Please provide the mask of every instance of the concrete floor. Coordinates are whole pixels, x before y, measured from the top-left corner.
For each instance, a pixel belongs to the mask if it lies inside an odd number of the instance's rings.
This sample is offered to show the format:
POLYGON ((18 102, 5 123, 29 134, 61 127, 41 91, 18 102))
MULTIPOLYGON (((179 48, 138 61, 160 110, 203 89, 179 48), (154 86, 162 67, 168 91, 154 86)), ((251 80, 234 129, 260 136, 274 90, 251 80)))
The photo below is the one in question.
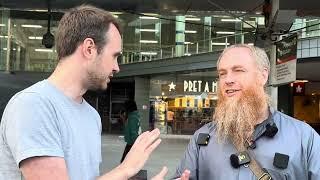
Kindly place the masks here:
MULTIPOLYGON (((168 175, 167 173, 166 180, 172 177, 175 171, 176 167, 180 161, 181 158, 189 141, 189 137, 187 136, 177 137, 179 136, 164 136, 160 145, 153 153, 145 165, 143 169, 147 170, 148 178, 149 179, 155 175, 161 170, 163 166, 167 166, 169 170, 168 175)), ((103 173, 107 172, 118 165, 122 156, 125 145, 124 139, 116 135, 102 135, 102 163, 100 167, 100 172, 103 173)))

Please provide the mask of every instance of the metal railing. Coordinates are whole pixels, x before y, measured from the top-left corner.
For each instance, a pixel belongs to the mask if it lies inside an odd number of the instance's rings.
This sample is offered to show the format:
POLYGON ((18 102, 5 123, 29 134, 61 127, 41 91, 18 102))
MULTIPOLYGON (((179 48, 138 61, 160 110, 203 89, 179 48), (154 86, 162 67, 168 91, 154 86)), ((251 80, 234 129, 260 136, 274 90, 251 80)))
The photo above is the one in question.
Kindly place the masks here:
MULTIPOLYGON (((244 35, 252 33, 244 32, 246 33, 241 33, 230 35, 208 39, 192 42, 186 42, 182 45, 176 45, 168 46, 160 48, 148 48, 148 51, 128 51, 124 50, 121 58, 119 63, 122 64, 136 63, 140 62, 151 61, 162 59, 168 59, 176 57, 187 56, 203 53, 211 52, 220 51, 230 45, 238 43, 244 43, 244 35)), ((249 43, 254 43, 252 42, 246 42, 249 43)))
MULTIPOLYGON (((138 63, 141 62, 158 60, 163 59, 170 59, 176 57, 189 56, 203 53, 212 52, 217 52, 221 51, 228 46, 236 43, 234 40, 235 36, 242 36, 249 33, 238 33, 240 34, 226 36, 193 42, 190 42, 186 44, 177 46, 178 45, 174 45, 165 47, 158 49, 154 49, 150 48, 148 52, 136 51, 124 51, 120 64, 138 63)), ((320 56, 320 36, 315 37, 311 37, 299 38, 298 42, 297 53, 297 58, 301 58, 316 57, 320 56)), ((244 42, 236 42, 238 43, 242 43, 244 42)), ((248 41, 247 44, 251 44, 248 41)))
MULTIPOLYGON (((181 45, 175 45, 167 46, 160 48, 149 48, 148 52, 142 51, 132 51, 124 49, 123 55, 119 59, 119 64, 126 64, 144 62, 149 61, 153 61, 163 59, 171 60, 172 58, 185 56, 189 56, 203 53, 212 52, 217 52, 221 51, 226 47, 233 44, 240 43, 244 43, 245 38, 251 35, 254 36, 253 34, 249 33, 241 33, 237 34, 226 36, 203 40, 193 42, 189 42, 185 44, 181 45)), ((306 37, 298 39, 297 58, 320 57, 320 36, 306 37)), ((26 66, 25 69, 17 69, 13 67, 12 70, 16 70, 48 72, 53 71, 57 61, 51 60, 46 62, 44 59, 43 63, 41 62, 37 63, 33 62, 32 65, 26 66)), ((5 59, 6 51, 2 50, 0 55, 5 59)), ((5 61, 1 61, 2 67, 5 67, 5 61)), ((246 41, 245 43, 249 44, 250 42, 246 41)), ((14 61, 12 65, 17 64, 14 61)), ((0 69, 1 71, 6 69, 0 69)))

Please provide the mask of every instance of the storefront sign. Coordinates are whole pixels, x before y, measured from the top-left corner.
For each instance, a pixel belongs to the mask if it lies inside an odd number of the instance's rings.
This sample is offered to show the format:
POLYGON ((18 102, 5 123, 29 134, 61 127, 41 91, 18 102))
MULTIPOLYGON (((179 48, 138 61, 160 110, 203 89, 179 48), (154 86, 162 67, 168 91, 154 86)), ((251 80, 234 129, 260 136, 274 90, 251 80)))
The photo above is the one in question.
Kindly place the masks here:
POLYGON ((188 81, 185 80, 184 83, 184 92, 209 92, 216 93, 217 91, 217 82, 214 81, 210 82, 198 80, 188 81))
POLYGON ((277 48, 276 69, 276 75, 275 82, 272 84, 277 85, 284 84, 292 82, 296 80, 296 75, 297 49, 297 34, 288 37, 276 43, 277 48))
POLYGON ((294 96, 304 96, 305 94, 305 83, 303 82, 297 82, 293 83, 293 90, 294 90, 293 92, 294 96))

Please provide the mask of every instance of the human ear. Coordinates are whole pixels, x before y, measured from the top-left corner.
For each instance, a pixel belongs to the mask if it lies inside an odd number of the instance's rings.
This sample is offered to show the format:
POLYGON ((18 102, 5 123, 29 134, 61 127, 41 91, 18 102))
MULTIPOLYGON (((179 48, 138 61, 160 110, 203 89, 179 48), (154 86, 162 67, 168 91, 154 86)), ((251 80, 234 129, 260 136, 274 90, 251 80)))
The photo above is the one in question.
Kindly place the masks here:
POLYGON ((95 51, 97 51, 96 48, 94 41, 92 38, 86 38, 83 42, 82 48, 82 52, 84 56, 85 57, 89 59, 92 59, 93 55, 94 57, 97 52, 95 51))
POLYGON ((261 76, 262 74, 262 82, 264 86, 266 84, 268 80, 269 72, 267 68, 264 68, 262 71, 261 76))

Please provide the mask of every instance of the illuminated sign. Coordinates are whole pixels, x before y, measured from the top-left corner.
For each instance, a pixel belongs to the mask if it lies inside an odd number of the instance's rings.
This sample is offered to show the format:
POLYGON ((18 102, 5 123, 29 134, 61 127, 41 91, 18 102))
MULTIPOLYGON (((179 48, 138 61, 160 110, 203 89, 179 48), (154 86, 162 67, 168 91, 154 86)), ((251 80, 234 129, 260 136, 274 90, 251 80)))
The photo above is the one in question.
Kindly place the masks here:
POLYGON ((169 87, 169 91, 175 90, 176 85, 172 82, 170 82, 172 83, 168 85, 169 87))
POLYGON ((217 91, 217 87, 218 85, 216 81, 212 81, 211 83, 204 81, 199 80, 187 81, 185 79, 184 84, 184 92, 209 92, 216 93, 217 91))

